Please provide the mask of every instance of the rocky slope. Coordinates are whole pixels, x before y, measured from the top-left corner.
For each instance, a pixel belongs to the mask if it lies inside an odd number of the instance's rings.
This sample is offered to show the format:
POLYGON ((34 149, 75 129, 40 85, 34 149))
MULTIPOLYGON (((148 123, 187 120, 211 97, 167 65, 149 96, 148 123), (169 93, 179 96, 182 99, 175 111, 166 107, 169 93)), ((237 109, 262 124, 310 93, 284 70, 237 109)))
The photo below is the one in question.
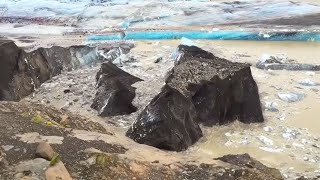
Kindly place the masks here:
POLYGON ((53 160, 51 160, 51 164, 45 160, 36 157, 36 153, 37 145, 42 142, 46 142, 50 144, 60 157, 58 161, 62 161, 69 172, 74 179, 182 179, 246 179, 250 180, 267 179, 282 179, 281 174, 276 170, 265 166, 251 159, 248 155, 240 156, 230 156, 220 160, 227 163, 220 166, 213 164, 204 164, 198 165, 190 163, 183 164, 177 163, 167 165, 163 165, 156 162, 151 163, 132 159, 125 158, 119 155, 126 153, 127 149, 120 145, 106 143, 100 140, 92 140, 88 141, 80 139, 74 136, 73 131, 78 130, 88 131, 113 136, 113 134, 107 131, 100 125, 77 115, 73 115, 68 112, 45 106, 38 104, 6 102, 0 102, 1 137, 0 179, 24 179, 32 177, 36 179, 44 179, 44 174, 48 174, 47 169, 52 166, 53 160))

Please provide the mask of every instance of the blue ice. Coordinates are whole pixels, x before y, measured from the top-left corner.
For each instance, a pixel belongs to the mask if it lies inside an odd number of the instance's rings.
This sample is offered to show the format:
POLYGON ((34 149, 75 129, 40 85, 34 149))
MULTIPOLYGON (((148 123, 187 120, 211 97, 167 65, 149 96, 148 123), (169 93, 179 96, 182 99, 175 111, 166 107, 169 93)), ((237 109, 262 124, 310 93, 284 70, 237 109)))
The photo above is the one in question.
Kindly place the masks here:
POLYGON ((113 40, 122 40, 120 39, 127 40, 159 40, 176 39, 180 39, 184 37, 190 39, 202 39, 225 40, 258 40, 281 41, 320 41, 320 33, 314 32, 275 32, 267 36, 263 36, 257 32, 241 31, 215 31, 211 32, 205 31, 152 31, 148 32, 125 32, 125 35, 119 33, 104 35, 91 35, 86 38, 90 41, 113 40))

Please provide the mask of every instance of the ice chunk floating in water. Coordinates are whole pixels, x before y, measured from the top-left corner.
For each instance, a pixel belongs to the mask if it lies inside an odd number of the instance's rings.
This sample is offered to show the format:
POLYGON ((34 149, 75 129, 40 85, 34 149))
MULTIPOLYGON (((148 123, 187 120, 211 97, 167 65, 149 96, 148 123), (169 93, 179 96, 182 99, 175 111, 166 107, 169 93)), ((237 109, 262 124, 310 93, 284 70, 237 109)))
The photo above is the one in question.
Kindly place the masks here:
POLYGON ((266 36, 260 35, 262 34, 258 32, 242 31, 149 31, 133 32, 130 31, 126 32, 118 33, 114 33, 103 35, 91 35, 86 38, 90 41, 111 40, 119 40, 123 39, 127 40, 131 39, 138 40, 155 40, 178 39, 185 38, 192 39, 206 39, 229 40, 258 40, 281 41, 320 41, 320 32, 275 32, 269 35, 271 36, 266 36))
POLYGON ((301 80, 299 83, 300 85, 307 86, 320 86, 320 83, 312 81, 313 80, 307 79, 303 79, 305 80, 301 80))
POLYGON ((305 96, 305 94, 301 93, 279 93, 278 96, 281 100, 288 102, 295 102, 303 100, 305 96))

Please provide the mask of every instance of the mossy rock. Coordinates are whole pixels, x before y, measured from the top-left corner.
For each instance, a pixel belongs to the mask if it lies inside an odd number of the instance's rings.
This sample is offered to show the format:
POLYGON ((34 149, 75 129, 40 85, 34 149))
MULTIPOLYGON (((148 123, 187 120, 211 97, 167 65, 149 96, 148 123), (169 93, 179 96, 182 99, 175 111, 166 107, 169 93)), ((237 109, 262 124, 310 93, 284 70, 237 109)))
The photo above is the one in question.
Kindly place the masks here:
POLYGON ((104 154, 100 153, 102 154, 96 154, 96 165, 99 165, 105 167, 109 166, 113 166, 113 167, 117 166, 119 159, 115 156, 104 154))
POLYGON ((43 117, 39 115, 35 115, 37 116, 33 117, 31 121, 38 124, 43 124, 45 121, 43 117))
POLYGON ((52 158, 50 162, 49 166, 53 166, 57 164, 59 161, 60 163, 60 159, 61 159, 59 154, 56 153, 52 158))

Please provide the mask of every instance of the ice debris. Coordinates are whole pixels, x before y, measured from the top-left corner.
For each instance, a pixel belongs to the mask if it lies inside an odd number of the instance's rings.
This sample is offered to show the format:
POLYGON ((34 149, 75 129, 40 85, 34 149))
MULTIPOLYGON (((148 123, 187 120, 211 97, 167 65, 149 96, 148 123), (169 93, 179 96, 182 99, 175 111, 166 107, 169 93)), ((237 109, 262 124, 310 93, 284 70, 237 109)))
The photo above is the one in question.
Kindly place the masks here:
POLYGON ((294 60, 289 59, 285 56, 287 55, 282 54, 273 56, 268 54, 263 54, 261 59, 260 60, 261 63, 274 63, 283 64, 289 62, 293 62, 294 60))
POLYGON ((299 84, 305 86, 320 86, 320 83, 312 81, 313 80, 308 79, 304 79, 304 80, 299 81, 299 84))
POLYGON ((283 138, 288 139, 297 139, 297 138, 300 133, 296 130, 287 128, 283 134, 282 135, 283 138))
POLYGON ((278 104, 275 102, 265 102, 265 110, 273 112, 278 112, 279 110, 277 108, 278 104))
POLYGON ((268 146, 273 146, 273 144, 274 144, 272 140, 264 136, 261 135, 257 137, 258 139, 259 140, 264 144, 268 146))
POLYGON ((290 102, 288 103, 300 101, 304 99, 306 95, 302 93, 279 93, 278 96, 280 99, 286 102, 290 102))
POLYGON ((264 147, 260 147, 258 148, 264 151, 274 153, 278 153, 283 152, 283 150, 278 148, 276 149, 277 148, 264 147))
POLYGON ((190 39, 183 37, 182 36, 180 43, 181 45, 192 46, 198 46, 195 42, 190 39))

